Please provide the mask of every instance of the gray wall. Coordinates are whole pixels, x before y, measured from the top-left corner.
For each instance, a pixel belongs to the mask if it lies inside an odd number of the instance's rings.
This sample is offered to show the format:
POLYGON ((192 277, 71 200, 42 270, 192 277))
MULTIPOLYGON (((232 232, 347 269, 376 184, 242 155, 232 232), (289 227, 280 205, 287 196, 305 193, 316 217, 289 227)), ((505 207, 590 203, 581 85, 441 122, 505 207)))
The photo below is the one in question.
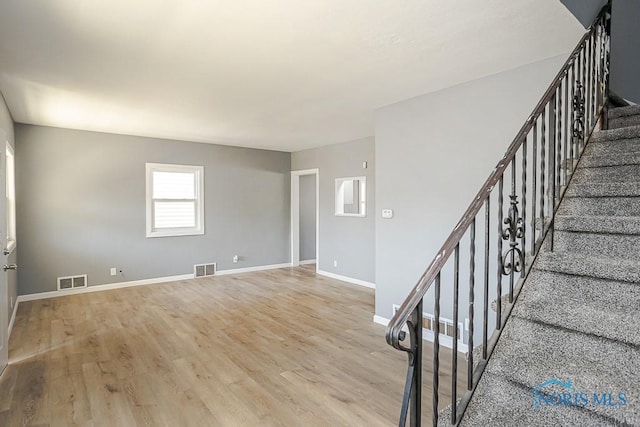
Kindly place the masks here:
MULTIPOLYGON (((4 130, 9 143, 15 150, 14 124, 11 116, 5 102, 4 98, 0 92, 0 128, 4 130)), ((8 310, 8 318, 10 319, 15 305, 18 293, 17 290, 17 272, 9 270, 8 275, 8 299, 9 305, 8 310)), ((8 258, 8 264, 17 264, 17 252, 15 249, 12 254, 8 258)), ((17 236, 17 244, 19 245, 20 236, 17 236)))
POLYGON ((635 103, 640 103, 640 59, 638 46, 640 42, 640 27, 638 23, 640 16, 640 2, 636 0, 615 0, 613 4, 611 46, 611 89, 620 96, 635 103))
POLYGON ((300 260, 316 260, 316 175, 304 175, 300 177, 299 190, 299 222, 300 260))
POLYGON ((56 290, 56 277, 88 273, 89 285, 189 274, 196 263, 217 262, 219 270, 289 262, 290 153, 278 152, 52 128, 17 124, 16 128, 17 152, 17 178, 18 254, 22 262, 18 277, 20 295, 56 290), (205 169, 205 235, 156 238, 145 238, 145 162, 203 165, 205 169), (123 276, 109 276, 110 267, 122 268, 123 276), (232 257, 237 254, 241 258, 239 264, 232 264, 232 257))
POLYGON ((561 2, 578 20, 585 28, 589 27, 603 6, 607 4, 607 0, 561 0, 561 2))
POLYGON ((319 168, 320 190, 319 196, 320 212, 319 225, 320 231, 319 254, 320 262, 319 269, 328 272, 375 283, 375 146, 373 136, 359 140, 292 153, 292 170, 319 168), (367 214, 366 218, 352 217, 335 217, 335 178, 367 176, 367 214), (365 160, 369 163, 367 169, 363 169, 362 164, 365 160), (334 267, 334 260, 338 261, 338 266, 334 267))
MULTIPOLYGON (((378 110, 375 117, 376 155, 376 314, 389 319, 392 315, 392 305, 402 302, 435 255, 538 101, 565 60, 563 55, 388 106, 378 110), (381 209, 394 209, 394 219, 381 219, 381 209)), ((442 316, 450 317, 450 308, 443 307, 442 316)), ((448 288, 443 286, 443 299, 448 288)))
MULTIPOLYGON (((618 95, 632 102, 640 103, 640 80, 637 75, 640 68, 640 58, 637 47, 640 40, 640 28, 637 24, 640 14, 640 2, 636 0, 614 0, 612 13, 611 56, 611 88, 618 95)), ((607 2, 606 0, 560 0, 586 28, 591 24, 599 11, 607 2)))

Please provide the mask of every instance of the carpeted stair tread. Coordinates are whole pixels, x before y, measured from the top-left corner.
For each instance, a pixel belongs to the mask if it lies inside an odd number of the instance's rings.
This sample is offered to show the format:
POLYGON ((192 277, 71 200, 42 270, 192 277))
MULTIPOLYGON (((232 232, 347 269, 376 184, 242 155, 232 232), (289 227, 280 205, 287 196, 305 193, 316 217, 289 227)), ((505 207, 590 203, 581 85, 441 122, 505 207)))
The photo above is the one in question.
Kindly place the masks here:
MULTIPOLYGON (((609 425, 640 417, 640 405, 613 406, 599 405, 590 405, 582 408, 545 406, 535 408, 533 388, 555 378, 563 382, 570 381, 576 392, 596 393, 615 392, 625 392, 628 402, 640 393, 640 382, 631 380, 640 377, 640 347, 536 321, 527 320, 514 315, 508 321, 476 392, 478 399, 473 398, 464 417, 472 422, 467 424, 463 421, 462 426, 475 425, 496 425, 487 420, 498 412, 504 410, 513 411, 513 403, 517 400, 519 405, 517 413, 521 421, 512 421, 511 425, 609 425), (477 408, 478 401, 491 395, 490 388, 497 388, 495 379, 510 383, 524 392, 505 405, 492 406, 486 403, 477 408), (566 418, 559 424, 548 424, 545 417, 553 407, 562 411, 566 418), (575 412, 590 414, 590 419, 572 418, 575 412), (493 386, 487 384, 481 388, 483 381, 493 382, 493 386)), ((553 391, 555 386, 550 386, 545 391, 553 391)), ((567 389, 558 389, 561 393, 567 389)))
POLYGON ((621 128, 606 130, 595 131, 591 137, 590 142, 597 142, 610 141, 630 139, 636 139, 640 138, 640 125, 635 125, 621 128))
POLYGON ((579 216, 583 215, 588 216, 610 216, 625 217, 640 216, 640 197, 576 197, 566 196, 560 206, 558 212, 559 215, 579 216))
POLYGON ((640 261, 622 260, 612 259, 608 258, 558 252, 547 252, 539 255, 535 267, 541 270, 597 278, 635 283, 640 285, 640 261))
POLYGON ((622 165, 591 168, 579 168, 574 171, 573 178, 575 183, 596 183, 617 182, 640 181, 640 164, 629 164, 627 165, 622 165))
POLYGON ((622 139, 609 141, 593 142, 589 142, 585 148, 583 156, 589 157, 594 156, 616 156, 625 157, 630 153, 635 153, 640 151, 640 139, 636 138, 634 139, 622 139))
MULTIPOLYGON (((544 407, 542 411, 534 407, 532 388, 504 379, 502 375, 485 372, 480 381, 460 425, 464 427, 521 427, 544 426, 570 426, 599 427, 603 425, 603 419, 596 414, 575 407, 553 406, 544 407)), ((441 415, 439 425, 448 426, 448 419, 441 415)))
POLYGON ((588 155, 586 151, 578 165, 578 169, 583 168, 592 168, 613 166, 634 165, 640 165, 640 149, 639 151, 626 152, 624 156, 619 155, 597 154, 588 155))
MULTIPOLYGON (((584 183, 571 183, 568 188, 565 194, 566 197, 640 197, 640 181, 636 181, 634 182, 606 182, 584 183)), ((640 179, 640 177, 636 177, 635 179, 640 179)))
POLYGON ((566 231, 556 231, 554 235, 554 251, 559 252, 566 252, 585 255, 595 257, 603 257, 620 260, 638 261, 638 248, 640 248, 640 235, 632 235, 620 234, 616 235, 608 234, 578 232, 566 231))
POLYGON ((549 271, 534 270, 527 279, 527 284, 523 289, 514 308, 513 315, 523 318, 581 332, 640 347, 640 318, 637 314, 637 305, 640 300, 640 285, 632 283, 563 274, 549 271))
POLYGON ((608 116, 610 119, 615 118, 625 117, 637 115, 640 115, 640 105, 632 105, 628 106, 610 109, 608 112, 608 116))
POLYGON ((557 215, 555 221, 555 231, 567 231, 591 233, 602 233, 636 235, 640 235, 640 216, 629 216, 627 217, 615 216, 557 215))

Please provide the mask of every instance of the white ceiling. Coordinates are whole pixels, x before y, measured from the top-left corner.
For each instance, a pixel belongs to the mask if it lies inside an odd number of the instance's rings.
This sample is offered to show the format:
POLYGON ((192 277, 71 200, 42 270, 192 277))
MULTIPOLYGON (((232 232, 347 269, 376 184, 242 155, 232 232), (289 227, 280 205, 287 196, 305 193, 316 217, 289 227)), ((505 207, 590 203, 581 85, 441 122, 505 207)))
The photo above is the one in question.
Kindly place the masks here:
POLYGON ((570 51, 584 30, 558 0, 208 0, 2 0, 0 7, 0 86, 15 122, 61 127, 290 151, 356 139, 373 134, 373 110, 382 106, 570 51))

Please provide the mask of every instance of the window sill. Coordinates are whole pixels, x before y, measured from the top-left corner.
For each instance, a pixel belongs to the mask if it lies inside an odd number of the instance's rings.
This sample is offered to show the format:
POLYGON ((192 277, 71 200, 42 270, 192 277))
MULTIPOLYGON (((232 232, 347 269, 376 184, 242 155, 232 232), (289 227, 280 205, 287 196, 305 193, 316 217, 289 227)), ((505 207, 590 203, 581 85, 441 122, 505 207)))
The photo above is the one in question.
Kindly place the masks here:
POLYGON ((205 234, 204 230, 197 229, 197 230, 192 229, 184 230, 180 230, 173 229, 169 230, 147 231, 146 238, 168 237, 191 236, 203 235, 205 234))

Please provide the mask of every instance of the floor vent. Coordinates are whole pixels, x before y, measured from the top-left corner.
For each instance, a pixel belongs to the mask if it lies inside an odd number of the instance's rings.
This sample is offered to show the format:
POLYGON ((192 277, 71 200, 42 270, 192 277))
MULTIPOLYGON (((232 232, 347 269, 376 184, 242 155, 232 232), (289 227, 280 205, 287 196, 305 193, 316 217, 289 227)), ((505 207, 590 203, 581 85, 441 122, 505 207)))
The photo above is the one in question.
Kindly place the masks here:
POLYGON ((77 288, 87 288, 87 274, 84 275, 60 277, 57 278, 57 286, 58 290, 65 290, 77 288))
POLYGON ((194 265, 194 278, 211 276, 215 275, 216 271, 216 263, 211 263, 207 264, 200 264, 194 265))

